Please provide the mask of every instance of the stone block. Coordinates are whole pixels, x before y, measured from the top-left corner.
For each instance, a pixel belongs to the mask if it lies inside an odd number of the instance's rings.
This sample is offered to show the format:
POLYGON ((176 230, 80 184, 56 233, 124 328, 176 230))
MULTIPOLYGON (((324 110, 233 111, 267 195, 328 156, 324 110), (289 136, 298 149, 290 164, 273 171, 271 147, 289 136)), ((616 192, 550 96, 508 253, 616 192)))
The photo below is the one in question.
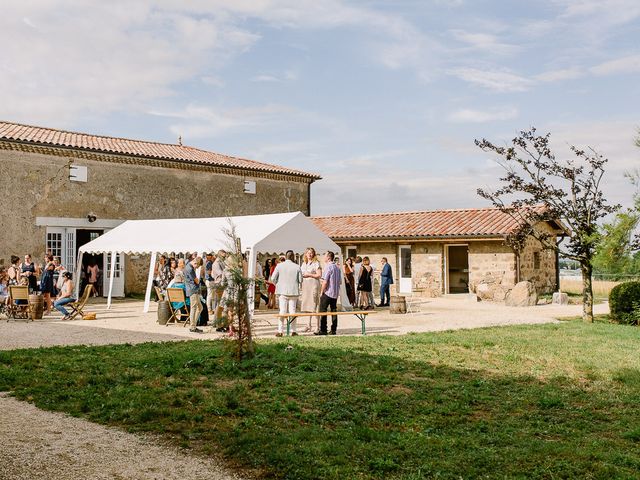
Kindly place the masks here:
POLYGON ((555 304, 564 305, 568 305, 569 301, 567 293, 561 292, 554 292, 552 298, 552 303, 555 304))
POLYGON ((505 303, 508 306, 533 306, 537 304, 538 297, 535 286, 532 282, 527 281, 523 281, 518 283, 506 294, 505 303))

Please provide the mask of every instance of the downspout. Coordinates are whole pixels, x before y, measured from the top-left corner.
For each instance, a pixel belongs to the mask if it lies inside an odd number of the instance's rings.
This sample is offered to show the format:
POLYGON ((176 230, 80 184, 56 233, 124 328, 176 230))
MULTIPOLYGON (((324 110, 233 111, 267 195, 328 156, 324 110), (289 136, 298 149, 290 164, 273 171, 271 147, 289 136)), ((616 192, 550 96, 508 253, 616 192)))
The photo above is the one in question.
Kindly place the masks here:
POLYGON ((307 217, 310 217, 311 215, 311 186, 313 182, 313 181, 309 183, 308 182, 307 195, 307 217))

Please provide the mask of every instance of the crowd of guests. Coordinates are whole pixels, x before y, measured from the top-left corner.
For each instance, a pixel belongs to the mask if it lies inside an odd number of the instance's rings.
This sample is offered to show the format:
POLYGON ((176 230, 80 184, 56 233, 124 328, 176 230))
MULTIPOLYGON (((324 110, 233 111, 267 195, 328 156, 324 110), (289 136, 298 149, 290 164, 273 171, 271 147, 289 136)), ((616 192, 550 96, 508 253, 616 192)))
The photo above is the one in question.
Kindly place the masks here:
MULTIPOLYGON (((374 270, 368 257, 347 258, 341 268, 333 252, 324 253, 322 265, 314 248, 307 248, 300 263, 296 263, 293 251, 289 251, 283 256, 266 260, 264 267, 257 265, 258 277, 264 278, 268 293, 266 303, 268 308, 275 308, 277 299, 280 314, 296 313, 299 304, 299 312, 324 313, 330 311, 335 312, 343 278, 348 302, 357 309, 366 310, 374 308, 373 285, 374 270)), ((335 335, 337 331, 337 315, 333 315, 330 331, 327 327, 327 315, 310 315, 308 322, 304 327, 304 332, 314 331, 313 318, 316 318, 314 335, 335 335)), ((389 288, 393 282, 392 271, 386 259, 383 257, 380 275, 380 300, 379 307, 388 306, 390 301, 389 288)), ((282 336, 286 320, 280 317, 276 336, 282 336)), ((297 322, 294 318, 291 323, 291 335, 297 335, 297 322)))
POLYGON ((34 262, 30 254, 24 255, 23 260, 15 255, 11 255, 9 268, 0 267, 0 302, 6 306, 11 300, 9 286, 27 286, 30 294, 42 294, 44 302, 44 315, 51 315, 52 307, 59 311, 65 320, 69 318, 69 312, 64 305, 76 300, 74 293, 74 284, 72 280, 72 274, 60 263, 60 259, 52 256, 48 251, 44 256, 41 263, 34 262))
POLYGON ((183 258, 169 258, 165 255, 161 255, 154 271, 154 285, 159 288, 162 293, 166 293, 166 288, 181 288, 185 293, 185 302, 172 302, 172 309, 189 311, 190 332, 203 333, 199 327, 208 324, 211 319, 217 327, 217 331, 228 331, 231 335, 233 327, 231 322, 227 321, 225 325, 220 324, 223 318, 228 319, 232 316, 229 308, 232 302, 226 300, 232 289, 228 288, 230 272, 225 262, 228 253, 221 249, 217 254, 209 253, 205 255, 205 259, 195 254, 188 254, 183 258))
MULTIPOLYGON (((349 258, 340 266, 333 252, 325 253, 321 262, 314 248, 308 248, 298 263, 294 251, 288 250, 285 255, 266 259, 263 265, 259 260, 256 265, 256 307, 262 299, 268 309, 278 308, 281 314, 300 312, 314 314, 335 311, 343 280, 346 290, 346 299, 353 307, 365 310, 374 308, 373 284, 374 270, 368 257, 349 258)), ((232 279, 226 264, 227 252, 221 250, 216 253, 206 254, 204 259, 196 254, 188 254, 183 258, 171 258, 161 254, 154 271, 154 285, 164 293, 171 287, 184 289, 185 303, 174 302, 172 308, 188 310, 191 331, 201 333, 199 326, 207 325, 211 319, 218 330, 232 333, 230 298, 233 294, 232 279)), ((30 293, 40 293, 44 296, 45 315, 49 315, 54 307, 67 319, 70 315, 64 305, 75 300, 73 275, 60 263, 60 259, 47 252, 41 264, 34 262, 28 253, 23 260, 13 254, 9 268, 0 267, 0 302, 6 304, 9 300, 9 285, 27 285, 30 293)), ((327 315, 309 315, 303 330, 320 335, 337 334, 337 316, 333 315, 330 329, 327 327, 327 315)), ((383 257, 380 274, 380 306, 389 306, 389 285, 393 283, 392 272, 387 260, 383 257)), ((93 284, 96 292, 101 275, 96 260, 90 262, 82 272, 82 284, 93 284)), ((282 336, 286 320, 280 319, 276 336, 282 336)), ((297 335, 297 321, 291 323, 292 335, 297 335)), ((242 267, 246 276, 246 260, 242 267)))

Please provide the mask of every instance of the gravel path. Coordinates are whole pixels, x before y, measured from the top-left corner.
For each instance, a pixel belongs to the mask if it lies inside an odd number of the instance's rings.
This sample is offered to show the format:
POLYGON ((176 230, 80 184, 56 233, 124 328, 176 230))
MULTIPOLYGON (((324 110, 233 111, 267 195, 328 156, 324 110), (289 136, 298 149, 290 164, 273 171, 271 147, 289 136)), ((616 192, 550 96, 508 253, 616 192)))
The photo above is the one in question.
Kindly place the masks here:
POLYGON ((160 446, 142 436, 134 435, 62 414, 43 411, 30 404, 0 395, 0 437, 2 441, 0 453, 0 480, 28 480, 127 479, 138 480, 155 479, 206 480, 238 479, 243 478, 219 466, 214 459, 194 457, 173 447, 160 446))
POLYGON ((33 348, 51 346, 74 345, 96 345, 172 341, 182 341, 186 340, 185 336, 172 334, 169 330, 166 334, 106 328, 88 328, 84 326, 58 320, 37 320, 33 322, 15 321, 8 322, 0 320, 0 350, 8 350, 22 348, 33 348))

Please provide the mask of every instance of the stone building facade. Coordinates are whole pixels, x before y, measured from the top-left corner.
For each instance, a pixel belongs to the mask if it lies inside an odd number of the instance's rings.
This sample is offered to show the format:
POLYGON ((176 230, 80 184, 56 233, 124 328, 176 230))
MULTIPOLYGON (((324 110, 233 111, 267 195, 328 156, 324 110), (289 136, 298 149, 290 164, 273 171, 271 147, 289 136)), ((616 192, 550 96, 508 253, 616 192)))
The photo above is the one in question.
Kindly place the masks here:
MULTIPOLYGON (((99 136, 0 122, 0 177, 4 179, 3 208, 1 213, 0 262, 6 263, 10 255, 30 253, 39 260, 48 249, 72 270, 76 265, 78 247, 128 219, 177 218, 276 213, 298 211, 309 214, 310 186, 320 176, 300 171, 200 150, 192 147, 99 136)), ((121 293, 139 291, 146 283, 147 262, 140 258, 125 256, 118 259, 116 274, 121 293)), ((101 258, 99 266, 106 269, 107 259, 101 258)))
MULTIPOLYGON (((368 256, 375 268, 380 265, 382 257, 386 257, 394 272, 394 284, 391 289, 392 294, 415 294, 432 297, 448 294, 473 292, 485 300, 503 301, 506 294, 519 280, 530 280, 541 294, 557 290, 558 262, 554 251, 544 250, 537 240, 529 238, 524 249, 517 253, 506 242, 506 238, 518 225, 509 217, 495 208, 481 209, 447 210, 420 212, 314 217, 315 224, 341 246, 344 256, 368 256)), ((559 223, 542 226, 554 235, 563 235, 564 231, 559 223)))

